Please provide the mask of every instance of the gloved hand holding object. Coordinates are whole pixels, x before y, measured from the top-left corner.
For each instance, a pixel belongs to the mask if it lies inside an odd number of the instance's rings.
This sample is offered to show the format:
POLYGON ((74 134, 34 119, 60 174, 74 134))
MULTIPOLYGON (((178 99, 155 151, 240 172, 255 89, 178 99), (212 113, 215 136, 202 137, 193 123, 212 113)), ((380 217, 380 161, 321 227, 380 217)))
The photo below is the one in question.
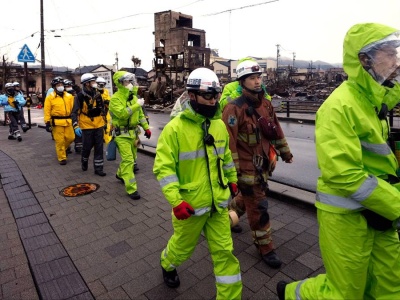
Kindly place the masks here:
POLYGON ((74 130, 76 136, 77 135, 79 137, 83 136, 82 135, 82 130, 78 127, 77 126, 74 130))
POLYGON ((46 126, 45 128, 47 132, 51 132, 52 130, 52 128, 49 121, 48 123, 47 121, 46 126))
POLYGON ((231 197, 233 198, 239 194, 239 192, 238 187, 236 183, 228 183, 229 188, 231 193, 231 197))
POLYGON ((151 133, 150 129, 146 129, 148 130, 145 130, 144 136, 148 139, 150 139, 151 135, 151 133))
POLYGON ((137 103, 141 106, 145 105, 144 104, 144 100, 145 99, 141 98, 137 100, 137 103))
POLYGON ((190 204, 189 205, 186 201, 182 201, 179 205, 173 208, 173 212, 177 219, 180 220, 184 220, 188 218, 195 213, 194 209, 192 208, 190 204))

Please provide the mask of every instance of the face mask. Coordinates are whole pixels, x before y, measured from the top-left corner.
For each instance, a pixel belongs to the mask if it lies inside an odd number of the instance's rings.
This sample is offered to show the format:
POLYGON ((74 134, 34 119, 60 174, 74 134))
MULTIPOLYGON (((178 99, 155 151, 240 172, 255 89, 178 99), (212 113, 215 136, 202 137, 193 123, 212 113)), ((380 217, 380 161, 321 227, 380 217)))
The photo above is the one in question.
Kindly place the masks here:
POLYGON ((62 92, 64 91, 64 87, 62 86, 60 86, 56 88, 57 91, 61 93, 62 92))
POLYGON ((194 100, 190 100, 190 103, 193 109, 198 113, 202 115, 207 118, 213 118, 218 109, 218 105, 217 103, 213 106, 201 104, 194 100))
POLYGON ((91 87, 95 89, 97 88, 97 83, 93 83, 92 85, 91 83, 91 87))
POLYGON ((133 87, 132 83, 129 83, 129 84, 125 86, 129 91, 132 91, 133 87))
POLYGON ((67 86, 66 91, 68 91, 68 92, 73 90, 73 88, 72 87, 68 87, 67 86))
POLYGON ((7 89, 6 91, 8 95, 14 96, 13 95, 15 94, 15 90, 13 89, 7 89))

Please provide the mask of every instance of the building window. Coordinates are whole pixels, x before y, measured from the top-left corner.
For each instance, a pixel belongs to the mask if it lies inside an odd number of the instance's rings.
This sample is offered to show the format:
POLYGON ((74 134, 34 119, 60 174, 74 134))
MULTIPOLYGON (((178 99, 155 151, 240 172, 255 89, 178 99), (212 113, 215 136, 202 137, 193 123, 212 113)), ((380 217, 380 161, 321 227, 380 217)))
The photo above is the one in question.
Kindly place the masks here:
POLYGON ((218 70, 217 69, 216 74, 223 74, 223 70, 218 70))

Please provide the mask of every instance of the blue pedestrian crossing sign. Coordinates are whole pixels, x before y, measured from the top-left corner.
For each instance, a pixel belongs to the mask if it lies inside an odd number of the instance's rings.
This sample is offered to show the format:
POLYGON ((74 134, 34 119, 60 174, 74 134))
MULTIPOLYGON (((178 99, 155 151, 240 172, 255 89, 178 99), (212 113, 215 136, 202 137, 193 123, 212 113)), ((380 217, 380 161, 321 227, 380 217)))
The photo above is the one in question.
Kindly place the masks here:
POLYGON ((31 51, 25 43, 21 50, 18 56, 18 62, 35 62, 35 58, 31 51))

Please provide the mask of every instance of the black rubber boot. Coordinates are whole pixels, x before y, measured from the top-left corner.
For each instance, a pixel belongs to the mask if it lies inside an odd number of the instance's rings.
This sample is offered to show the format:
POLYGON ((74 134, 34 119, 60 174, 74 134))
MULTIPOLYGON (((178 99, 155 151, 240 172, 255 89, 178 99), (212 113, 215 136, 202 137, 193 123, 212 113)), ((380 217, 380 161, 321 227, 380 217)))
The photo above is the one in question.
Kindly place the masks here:
POLYGON ((87 171, 88 167, 88 161, 83 161, 82 160, 81 165, 83 171, 87 171))
POLYGON ((263 261, 269 266, 272 268, 276 268, 275 269, 280 267, 282 263, 280 259, 277 254, 273 251, 270 252, 262 256, 263 261))
POLYGON ((166 285, 171 288, 175 288, 179 287, 180 283, 180 280, 176 270, 175 268, 173 271, 167 271, 163 268, 162 267, 163 278, 166 285))
POLYGON ((243 227, 242 229, 241 225, 238 224, 236 225, 232 227, 231 226, 231 231, 235 233, 241 233, 243 231, 243 227))
POLYGON ((129 197, 133 200, 138 200, 140 199, 140 195, 138 191, 133 192, 135 193, 129 194, 129 197))
POLYGON ((283 281, 279 281, 277 284, 276 291, 277 289, 277 295, 279 300, 285 300, 285 290, 287 283, 288 282, 283 281))
POLYGON ((97 170, 94 172, 96 176, 97 175, 101 176, 102 177, 107 175, 105 174, 107 173, 103 172, 103 170, 97 170))

